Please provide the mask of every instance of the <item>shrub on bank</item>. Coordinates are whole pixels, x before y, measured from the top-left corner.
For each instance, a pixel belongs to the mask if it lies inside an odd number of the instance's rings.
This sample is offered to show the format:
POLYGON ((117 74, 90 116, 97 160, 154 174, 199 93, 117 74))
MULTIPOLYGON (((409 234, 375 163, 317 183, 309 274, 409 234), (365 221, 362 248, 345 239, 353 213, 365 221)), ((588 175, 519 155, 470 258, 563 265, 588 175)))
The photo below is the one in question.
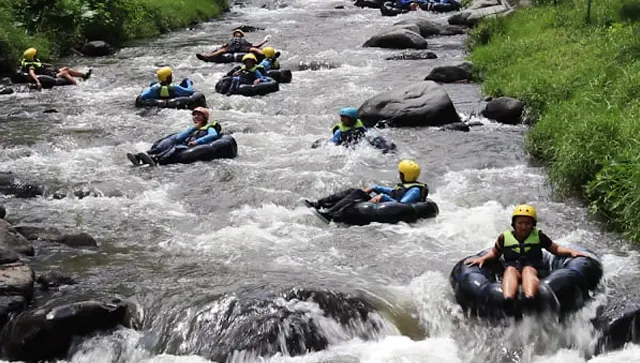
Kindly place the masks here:
POLYGON ((563 193, 579 192, 587 198, 592 211, 606 217, 616 227, 634 240, 640 240, 640 25, 640 0, 612 0, 605 2, 593 1, 590 18, 587 22, 587 0, 558 0, 558 5, 548 4, 522 9, 506 18, 485 21, 474 30, 469 40, 473 48, 470 58, 475 65, 478 77, 484 80, 484 92, 496 96, 505 95, 517 98, 525 102, 537 122, 526 136, 526 146, 531 155, 547 164, 551 182, 563 193))
POLYGON ((30 46, 36 45, 43 59, 53 56, 66 55, 73 48, 81 46, 85 41, 103 40, 117 46, 128 40, 153 37, 171 30, 187 26, 193 23, 207 20, 218 15, 228 7, 226 0, 0 0, 0 71, 11 71, 20 59, 23 51, 30 46))

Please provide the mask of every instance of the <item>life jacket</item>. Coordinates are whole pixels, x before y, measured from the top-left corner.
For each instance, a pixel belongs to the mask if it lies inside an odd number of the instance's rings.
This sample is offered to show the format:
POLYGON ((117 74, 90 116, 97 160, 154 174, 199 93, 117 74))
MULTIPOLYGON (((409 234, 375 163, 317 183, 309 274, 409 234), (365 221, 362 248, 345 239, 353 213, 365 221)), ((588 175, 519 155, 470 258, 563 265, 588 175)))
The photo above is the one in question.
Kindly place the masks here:
POLYGON ((187 138, 186 142, 194 141, 198 139, 207 135, 208 133, 208 129, 212 127, 215 129, 218 134, 221 134, 222 130, 221 126, 215 121, 213 121, 193 131, 187 138))
POLYGON ((159 85, 158 92, 158 98, 163 99, 174 98, 175 96, 174 88, 173 84, 168 85, 164 85, 158 84, 159 85))
POLYGON ((539 230, 534 227, 529 235, 524 242, 520 242, 514 235, 512 230, 507 230, 503 232, 504 242, 503 257, 506 262, 524 261, 533 262, 538 262, 542 260, 542 248, 539 235, 539 230))
POLYGON ((24 58, 21 63, 21 70, 26 73, 28 73, 30 67, 34 67, 35 73, 39 75, 39 72, 42 68, 42 64, 39 59, 35 59, 32 61, 28 61, 24 58))
POLYGON ((260 69, 264 70, 264 68, 260 67, 257 65, 253 66, 251 69, 247 69, 246 65, 242 65, 242 66, 240 70, 240 76, 244 79, 249 82, 253 82, 254 80, 258 78, 256 71, 260 68, 260 69))
POLYGON ((393 199, 399 202, 409 189, 416 187, 420 188, 420 202, 424 202, 428 194, 428 187, 426 184, 419 182, 414 182, 412 183, 399 183, 395 186, 390 195, 393 199))
POLYGON ((350 127, 345 126, 342 122, 337 123, 332 129, 332 133, 334 133, 338 130, 342 131, 341 132, 341 136, 340 143, 350 143, 356 141, 365 135, 366 128, 359 118, 354 125, 350 127))

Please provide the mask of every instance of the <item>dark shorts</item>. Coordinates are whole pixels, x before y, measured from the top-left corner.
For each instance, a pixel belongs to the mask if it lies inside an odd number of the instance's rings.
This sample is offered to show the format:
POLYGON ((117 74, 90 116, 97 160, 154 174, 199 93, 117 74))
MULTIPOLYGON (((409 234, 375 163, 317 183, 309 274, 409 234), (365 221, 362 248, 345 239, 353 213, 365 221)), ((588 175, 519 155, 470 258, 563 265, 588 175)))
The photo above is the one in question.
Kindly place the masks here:
POLYGON ((230 53, 247 53, 249 52, 251 47, 247 45, 246 46, 240 45, 233 45, 235 46, 230 46, 227 48, 227 52, 230 53))

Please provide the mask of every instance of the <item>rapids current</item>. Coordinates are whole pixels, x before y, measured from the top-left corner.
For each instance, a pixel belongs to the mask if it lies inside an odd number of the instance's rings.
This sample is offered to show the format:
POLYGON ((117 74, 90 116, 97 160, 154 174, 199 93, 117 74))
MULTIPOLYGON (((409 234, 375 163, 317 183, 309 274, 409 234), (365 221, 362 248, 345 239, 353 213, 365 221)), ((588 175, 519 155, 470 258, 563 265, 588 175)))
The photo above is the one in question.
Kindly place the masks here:
MULTIPOLYGON (((350 151, 339 148, 309 149, 315 139, 327 137, 341 107, 358 106, 373 95, 422 80, 432 67, 463 60, 463 36, 429 38, 429 48, 439 56, 434 60, 383 60, 400 51, 360 47, 371 35, 401 19, 382 17, 376 9, 333 8, 341 2, 286 0, 271 2, 254 0, 236 5, 221 19, 124 48, 114 56, 98 59, 65 59, 77 67, 94 67, 94 77, 76 87, 63 87, 40 93, 19 93, 0 99, 0 168, 53 186, 97 188, 102 194, 83 198, 3 199, 8 210, 22 222, 69 226, 91 233, 100 243, 98 250, 76 250, 39 243, 33 265, 37 272, 62 271, 76 276, 81 282, 64 293, 127 297, 142 306, 140 331, 124 329, 80 342, 72 351, 69 362, 251 362, 259 361, 280 362, 585 362, 598 336, 589 322, 610 291, 635 291, 640 272, 637 250, 589 219, 582 203, 554 199, 542 168, 533 165, 522 150, 524 126, 503 126, 481 118, 484 125, 467 133, 444 132, 429 128, 385 129, 380 132, 398 145, 397 155, 384 155, 365 145, 350 151), (605 266, 604 291, 587 307, 563 323, 530 319, 498 326, 466 320, 455 300, 447 279, 451 268, 461 258, 489 246, 505 227, 514 204, 526 201, 538 206, 541 228, 559 242, 577 243, 598 252, 605 266), (157 65, 172 65, 175 79, 191 78, 197 89, 204 92, 214 117, 238 139, 239 155, 236 159, 156 168, 132 168, 124 156, 127 151, 144 151, 157 138, 182 129, 191 121, 187 110, 143 111, 132 106, 136 95, 153 79, 157 65), (318 198, 345 187, 395 182, 397 161, 402 158, 414 158, 424 169, 421 179, 429 184, 431 197, 441 206, 438 218, 408 224, 349 227, 322 224, 298 201, 302 197, 318 198), (271 44, 282 51, 283 68, 311 61, 321 61, 338 67, 294 72, 293 82, 265 97, 224 96, 213 92, 216 81, 234 65, 203 63, 193 55, 225 42, 233 28, 243 23, 265 28, 246 37, 254 43, 271 33, 271 44), (263 357, 247 343, 268 324, 286 349, 303 349, 286 340, 289 333, 314 334, 302 330, 312 321, 327 349, 295 356, 270 352, 263 357), (354 317, 346 324, 325 313, 317 303, 289 298, 301 291, 339 291, 366 299, 376 310, 360 320, 356 308, 344 314, 354 317), (59 113, 42 113, 54 107, 59 113)), ((471 118, 483 105, 478 85, 444 85, 462 116, 471 118)), ((590 362, 640 361, 640 347, 633 346, 594 358, 590 362)), ((400 17, 424 16, 445 22, 445 15, 422 13, 400 17)), ((348 311, 353 303, 338 296, 348 311)))

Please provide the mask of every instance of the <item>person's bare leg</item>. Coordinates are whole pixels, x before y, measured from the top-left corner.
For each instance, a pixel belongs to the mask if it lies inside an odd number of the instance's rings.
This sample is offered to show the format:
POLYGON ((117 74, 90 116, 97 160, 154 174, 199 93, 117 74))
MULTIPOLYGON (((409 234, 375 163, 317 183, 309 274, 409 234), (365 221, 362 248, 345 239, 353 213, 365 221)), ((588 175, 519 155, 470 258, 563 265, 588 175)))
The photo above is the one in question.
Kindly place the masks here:
POLYGON ((525 266, 522 272, 522 282, 524 293, 526 298, 532 298, 536 296, 538 292, 539 286, 539 281, 537 271, 536 269, 530 266, 525 266))
POLYGON ((505 299, 514 299, 518 291, 519 283, 521 276, 519 272, 514 268, 514 267, 510 266, 505 269, 503 276, 502 283, 503 295, 505 299))
MULTIPOLYGON (((56 76, 58 78, 64 78, 68 80, 73 84, 76 85, 77 83, 75 79, 65 70, 61 70, 56 76)), ((65 69, 64 67, 63 69, 65 69)))
POLYGON ((248 50, 250 50, 250 52, 258 55, 262 55, 263 56, 264 54, 260 48, 252 47, 248 50))

